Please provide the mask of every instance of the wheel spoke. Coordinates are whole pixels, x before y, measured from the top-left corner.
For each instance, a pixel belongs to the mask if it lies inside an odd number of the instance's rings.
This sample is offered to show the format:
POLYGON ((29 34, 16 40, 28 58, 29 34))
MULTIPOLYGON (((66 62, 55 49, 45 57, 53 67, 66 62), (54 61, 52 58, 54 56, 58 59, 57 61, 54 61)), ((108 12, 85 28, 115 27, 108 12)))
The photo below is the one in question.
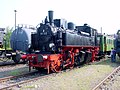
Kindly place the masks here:
POLYGON ((59 64, 57 63, 56 65, 55 63, 51 65, 51 70, 54 72, 60 72, 62 69, 60 60, 59 62, 58 60, 59 64))

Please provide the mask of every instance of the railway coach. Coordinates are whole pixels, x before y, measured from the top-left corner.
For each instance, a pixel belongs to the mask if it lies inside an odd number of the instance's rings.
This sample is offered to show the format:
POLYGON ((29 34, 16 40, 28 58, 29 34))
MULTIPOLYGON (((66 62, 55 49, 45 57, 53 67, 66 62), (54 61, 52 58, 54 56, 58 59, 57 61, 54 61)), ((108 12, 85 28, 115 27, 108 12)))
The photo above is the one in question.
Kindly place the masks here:
POLYGON ((114 35, 108 35, 102 34, 98 34, 97 39, 98 39, 99 47, 100 45, 99 54, 100 58, 105 57, 105 55, 110 55, 111 49, 112 48, 114 48, 115 47, 114 42, 115 42, 115 38, 114 35))

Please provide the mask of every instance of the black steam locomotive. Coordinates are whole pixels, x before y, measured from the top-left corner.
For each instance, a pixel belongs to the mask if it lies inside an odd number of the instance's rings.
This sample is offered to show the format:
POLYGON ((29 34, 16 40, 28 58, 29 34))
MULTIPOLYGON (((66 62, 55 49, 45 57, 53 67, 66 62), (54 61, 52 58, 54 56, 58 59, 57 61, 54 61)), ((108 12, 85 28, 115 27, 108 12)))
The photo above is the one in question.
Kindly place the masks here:
POLYGON ((61 23, 63 22, 62 19, 57 19, 53 20, 53 11, 49 11, 49 23, 46 17, 45 22, 46 23, 42 23, 41 22, 40 27, 37 28, 37 33, 32 34, 32 44, 31 49, 38 50, 42 53, 46 52, 46 53, 50 52, 49 53, 55 52, 58 53, 60 52, 60 48, 63 46, 96 46, 97 44, 97 31, 94 29, 88 26, 86 25, 88 24, 84 24, 84 26, 76 26, 76 28, 74 28, 74 24, 72 22, 68 23, 68 28, 66 27, 66 23, 61 23))
POLYGON ((99 47, 97 43, 97 30, 92 28, 86 24, 85 24, 82 26, 76 26, 71 22, 67 23, 65 20, 61 19, 53 19, 53 11, 49 11, 48 13, 49 17, 49 22, 46 16, 45 21, 45 22, 40 24, 39 28, 38 26, 37 28, 37 32, 32 34, 31 37, 31 41, 30 54, 27 55, 27 59, 29 60, 29 70, 31 66, 37 69, 39 68, 43 68, 48 70, 48 74, 51 71, 57 72, 61 70, 62 67, 73 67, 74 65, 79 63, 82 62, 82 63, 88 61, 86 60, 93 61, 94 61, 98 51, 99 51, 99 47))

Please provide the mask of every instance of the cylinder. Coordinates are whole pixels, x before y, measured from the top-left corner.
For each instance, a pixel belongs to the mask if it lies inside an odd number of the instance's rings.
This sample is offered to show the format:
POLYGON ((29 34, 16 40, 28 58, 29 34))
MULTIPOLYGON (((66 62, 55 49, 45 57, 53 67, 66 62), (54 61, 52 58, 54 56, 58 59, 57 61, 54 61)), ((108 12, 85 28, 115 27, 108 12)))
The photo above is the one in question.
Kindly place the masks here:
POLYGON ((68 25, 68 29, 73 30, 74 30, 74 23, 73 22, 69 22, 68 25))
POLYGON ((49 22, 51 26, 53 22, 53 11, 48 11, 49 22))

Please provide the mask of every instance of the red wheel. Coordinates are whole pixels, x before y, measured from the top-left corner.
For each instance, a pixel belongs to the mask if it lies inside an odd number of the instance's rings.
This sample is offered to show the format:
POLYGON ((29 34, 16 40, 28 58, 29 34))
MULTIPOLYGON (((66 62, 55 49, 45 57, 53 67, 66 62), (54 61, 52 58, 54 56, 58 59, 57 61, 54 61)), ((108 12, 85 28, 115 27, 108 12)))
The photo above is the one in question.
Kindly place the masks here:
POLYGON ((71 56, 71 60, 70 69, 74 68, 74 63, 75 65, 74 60, 74 53, 72 53, 71 56))
POLYGON ((71 64, 70 67, 70 69, 73 69, 74 68, 74 64, 71 64))
POLYGON ((59 60, 55 63, 56 62, 52 62, 51 66, 51 70, 54 72, 60 72, 62 69, 62 64, 60 60, 59 60))

